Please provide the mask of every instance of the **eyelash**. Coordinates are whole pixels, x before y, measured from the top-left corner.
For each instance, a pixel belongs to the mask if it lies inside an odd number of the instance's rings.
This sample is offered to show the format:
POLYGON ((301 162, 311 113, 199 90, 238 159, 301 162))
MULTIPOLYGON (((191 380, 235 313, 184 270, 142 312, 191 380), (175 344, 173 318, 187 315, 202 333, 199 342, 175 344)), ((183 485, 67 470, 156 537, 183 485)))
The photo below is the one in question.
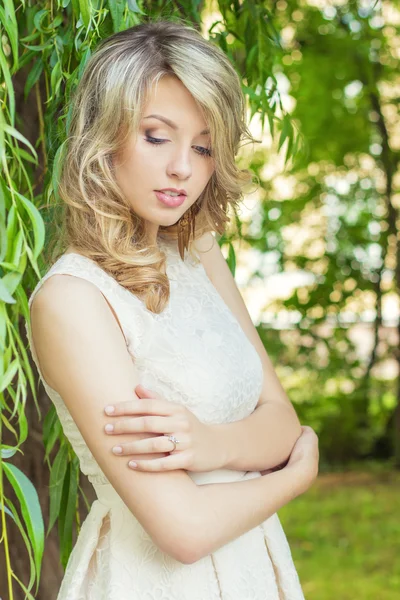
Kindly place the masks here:
MULTIPOLYGON (((147 135, 145 138, 146 141, 152 144, 157 145, 163 144, 166 140, 155 138, 151 136, 147 135)), ((199 155, 203 157, 207 157, 211 156, 211 151, 208 149, 198 146, 195 147, 201 149, 196 151, 199 155)))

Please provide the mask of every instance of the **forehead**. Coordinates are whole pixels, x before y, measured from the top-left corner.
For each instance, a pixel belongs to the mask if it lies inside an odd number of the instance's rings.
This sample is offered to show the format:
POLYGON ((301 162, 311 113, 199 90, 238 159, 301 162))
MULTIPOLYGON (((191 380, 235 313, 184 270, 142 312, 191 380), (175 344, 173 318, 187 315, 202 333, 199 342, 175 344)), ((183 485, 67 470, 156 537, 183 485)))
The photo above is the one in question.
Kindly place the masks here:
POLYGON ((190 129, 199 135, 206 135, 210 133, 205 119, 201 109, 192 95, 184 85, 177 77, 165 76, 152 86, 148 94, 147 100, 144 107, 142 119, 142 123, 162 123, 176 131, 190 129))

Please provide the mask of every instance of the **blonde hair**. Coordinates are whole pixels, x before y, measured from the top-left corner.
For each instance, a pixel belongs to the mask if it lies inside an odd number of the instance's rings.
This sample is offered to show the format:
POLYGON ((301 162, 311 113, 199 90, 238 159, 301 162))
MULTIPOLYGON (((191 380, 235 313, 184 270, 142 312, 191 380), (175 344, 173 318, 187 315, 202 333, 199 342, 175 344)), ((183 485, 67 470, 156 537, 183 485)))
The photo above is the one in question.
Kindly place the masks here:
MULTIPOLYGON (((156 19, 132 27, 102 40, 86 64, 71 101, 69 130, 60 155, 56 192, 63 205, 61 226, 57 236, 60 255, 69 244, 83 255, 93 260, 133 294, 144 297, 147 309, 155 313, 161 313, 168 302, 170 293, 168 277, 162 271, 166 258, 164 252, 146 242, 143 220, 133 210, 123 195, 114 176, 112 160, 132 134, 136 135, 150 88, 164 75, 174 75, 183 83, 197 102, 210 130, 212 154, 215 166, 214 173, 196 202, 199 206, 196 222, 195 240, 208 231, 224 234, 230 204, 234 209, 243 196, 243 187, 253 179, 249 169, 239 170, 234 160, 243 137, 255 142, 246 125, 246 108, 239 77, 226 55, 191 26, 177 22, 156 19)), ((167 227, 158 227, 162 237, 177 240, 177 224, 167 227)), ((191 242, 189 250, 193 257, 191 242)))

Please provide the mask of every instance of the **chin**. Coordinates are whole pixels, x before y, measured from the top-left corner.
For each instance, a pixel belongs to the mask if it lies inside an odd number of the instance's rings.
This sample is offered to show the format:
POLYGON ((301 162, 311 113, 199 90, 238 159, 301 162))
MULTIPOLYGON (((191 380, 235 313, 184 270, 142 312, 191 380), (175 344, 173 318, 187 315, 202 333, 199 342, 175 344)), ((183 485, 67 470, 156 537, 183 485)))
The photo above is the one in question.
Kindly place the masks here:
POLYGON ((173 209, 167 209, 170 211, 168 214, 164 214, 162 219, 158 219, 157 224, 160 226, 166 226, 166 227, 174 225, 177 223, 184 213, 186 211, 180 211, 179 213, 173 209))

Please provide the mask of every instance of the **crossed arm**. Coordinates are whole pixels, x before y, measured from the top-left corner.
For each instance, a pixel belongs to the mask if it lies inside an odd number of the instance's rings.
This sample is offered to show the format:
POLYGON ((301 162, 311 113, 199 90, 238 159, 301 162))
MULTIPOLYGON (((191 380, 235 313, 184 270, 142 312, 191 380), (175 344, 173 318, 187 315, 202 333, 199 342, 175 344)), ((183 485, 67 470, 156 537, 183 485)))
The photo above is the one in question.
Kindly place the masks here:
MULTIPOLYGON (((98 435, 108 420, 104 411, 111 398, 129 401, 138 382, 138 374, 129 354, 120 330, 106 302, 94 285, 80 278, 56 274, 47 280, 31 306, 33 340, 42 374, 49 385, 59 393, 101 470, 129 509, 160 549, 183 563, 195 562, 258 525, 291 500, 304 491, 307 483, 307 469, 287 467, 275 473, 240 482, 196 485, 184 469, 153 473, 128 469, 125 461, 116 459, 111 452, 112 439, 98 435)), ((148 433, 134 435, 139 440, 149 438, 148 433)), ((132 436, 121 435, 119 441, 130 441, 132 436)))
MULTIPOLYGON (((241 326, 244 332, 259 354, 263 369, 263 386, 257 406, 253 413, 244 419, 229 423, 210 425, 198 433, 199 437, 206 438, 202 446, 213 458, 217 456, 217 463, 212 467, 249 471, 262 471, 284 465, 288 459, 295 443, 301 434, 301 426, 295 410, 288 398, 274 370, 273 366, 248 312, 245 304, 219 246, 211 233, 207 233, 195 243, 204 268, 208 277, 241 326)), ((139 468, 156 471, 166 467, 167 461, 162 458, 156 459, 154 453, 151 461, 142 461, 140 454, 134 456, 139 468)), ((119 402, 114 416, 123 415, 135 416, 135 409, 124 408, 119 402)), ((122 447, 123 455, 134 454, 130 449, 130 443, 122 447)), ((125 434, 129 432, 123 429, 124 424, 121 420, 115 427, 125 434)))
POLYGON ((205 233, 195 244, 207 275, 226 304, 240 324, 244 332, 259 354, 262 363, 264 376, 260 398, 256 408, 251 415, 241 421, 213 426, 216 444, 220 444, 225 467, 238 470, 259 470, 271 468, 286 462, 296 441, 301 436, 301 426, 295 410, 287 396, 276 374, 271 361, 253 323, 227 263, 215 238, 211 233, 205 233))

